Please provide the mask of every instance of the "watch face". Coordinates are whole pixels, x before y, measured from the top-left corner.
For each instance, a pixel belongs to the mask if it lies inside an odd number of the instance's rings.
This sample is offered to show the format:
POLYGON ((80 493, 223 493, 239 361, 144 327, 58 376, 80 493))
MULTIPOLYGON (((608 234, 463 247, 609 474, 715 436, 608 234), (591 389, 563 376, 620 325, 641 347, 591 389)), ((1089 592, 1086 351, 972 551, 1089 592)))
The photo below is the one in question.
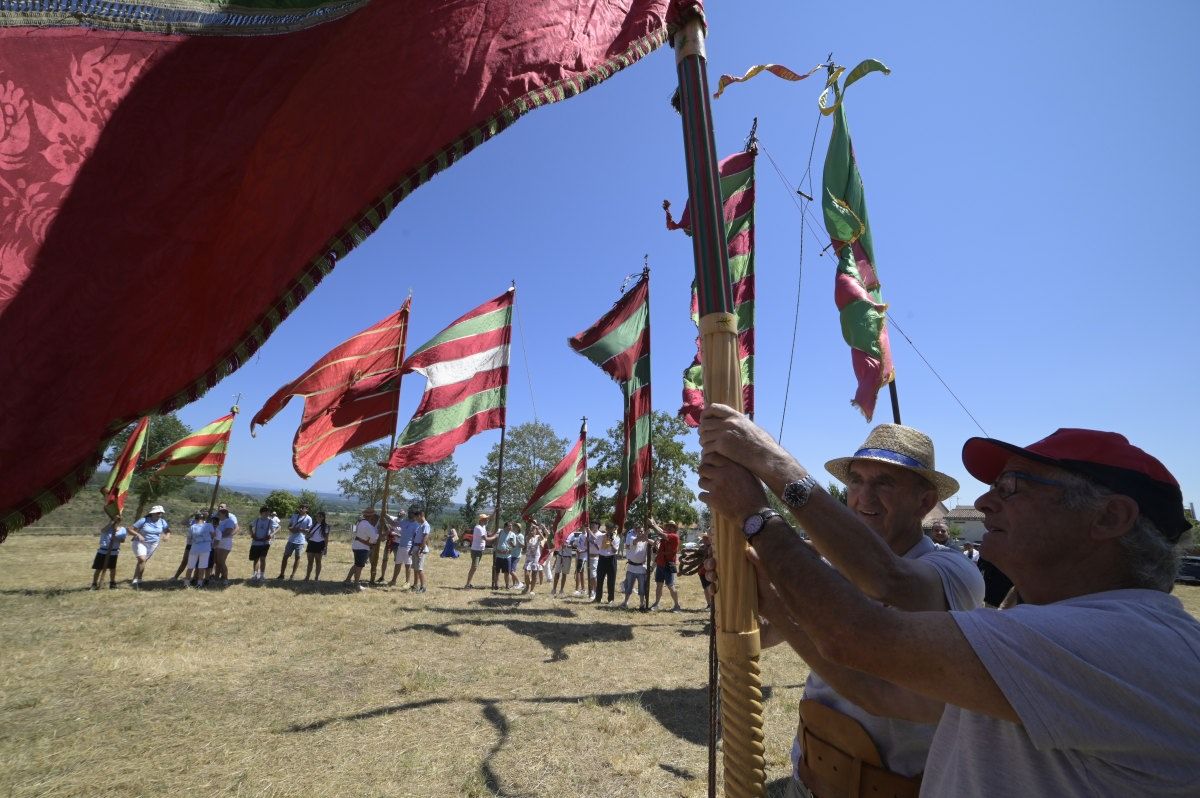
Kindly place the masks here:
POLYGON ((785 488, 783 498, 788 505, 798 508, 804 506, 809 498, 810 490, 810 486, 806 480, 789 483, 785 488))
POLYGON ((765 521, 761 514, 755 514, 746 519, 743 525, 743 532, 748 537, 756 534, 761 530, 765 523, 765 521))

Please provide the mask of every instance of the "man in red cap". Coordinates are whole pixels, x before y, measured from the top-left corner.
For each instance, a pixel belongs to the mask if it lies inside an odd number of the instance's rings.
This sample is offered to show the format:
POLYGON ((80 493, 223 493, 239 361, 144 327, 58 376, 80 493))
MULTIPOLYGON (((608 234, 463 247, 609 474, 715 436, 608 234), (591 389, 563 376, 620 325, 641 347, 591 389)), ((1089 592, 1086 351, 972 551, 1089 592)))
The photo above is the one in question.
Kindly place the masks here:
MULTIPOLYGON (((826 565, 778 515, 748 529, 749 555, 758 575, 760 612, 795 623, 827 659, 945 705, 928 758, 920 794, 932 796, 1061 796, 1200 795, 1200 695, 1186 677, 1200 669, 1200 625, 1170 593, 1177 562, 1176 546, 1187 529, 1179 484, 1160 462, 1115 433, 1065 428, 1026 448, 986 438, 971 438, 962 451, 967 470, 992 487, 976 501, 986 527, 981 554, 1009 574, 1024 603, 1006 611, 903 612, 874 602, 826 565)), ((701 497, 726 518, 748 517, 766 504, 760 482, 720 452, 730 444, 702 417, 701 497)), ((823 523, 840 509, 822 499, 792 511, 801 524, 823 523)))

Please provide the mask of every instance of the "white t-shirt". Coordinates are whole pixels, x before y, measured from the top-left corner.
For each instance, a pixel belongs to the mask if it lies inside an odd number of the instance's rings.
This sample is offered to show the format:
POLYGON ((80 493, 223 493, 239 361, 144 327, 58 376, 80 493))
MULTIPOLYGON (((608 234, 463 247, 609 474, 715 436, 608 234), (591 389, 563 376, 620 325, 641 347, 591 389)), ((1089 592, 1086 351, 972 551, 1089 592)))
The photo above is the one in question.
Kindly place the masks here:
POLYGON ((260 516, 251 523, 251 546, 265 546, 270 544, 274 533, 275 527, 270 518, 260 516))
MULTIPOLYGON (((862 726, 874 742, 887 769, 905 776, 913 776, 923 771, 937 725, 917 723, 872 715, 839 694, 816 673, 811 673, 806 683, 803 698, 815 700, 852 718, 862 726)), ((926 536, 922 536, 919 542, 903 555, 904 559, 920 560, 933 566, 939 573, 950 610, 972 610, 983 605, 984 585, 979 569, 959 552, 936 544, 926 536)), ((801 753, 800 741, 795 739, 791 750, 794 776, 801 753)))
POLYGON ((230 513, 227 518, 219 520, 218 525, 218 530, 222 539, 229 539, 233 537, 234 531, 237 527, 237 518, 230 513))
POLYGON ((648 551, 647 541, 637 541, 636 539, 626 544, 627 573, 638 574, 646 573, 646 562, 648 551))
POLYGON ((410 544, 410 551, 415 554, 428 553, 429 549, 427 543, 432 528, 428 522, 414 522, 412 524, 412 534, 410 544))
POLYGON ((599 531, 593 531, 589 530, 586 534, 587 554, 593 559, 600 554, 600 539, 604 534, 599 531))
POLYGON ((319 523, 315 522, 310 529, 308 540, 315 543, 320 543, 326 540, 328 533, 328 527, 327 523, 319 523))
POLYGON ((473 530, 473 536, 471 546, 471 551, 481 552, 486 549, 486 540, 487 530, 481 525, 476 525, 473 530))
POLYGON ((1005 611, 981 610, 951 614, 971 646, 1022 721, 1020 726, 948 705, 939 724, 922 785, 922 796, 1113 796, 1200 796, 1200 693, 1193 680, 1200 671, 1200 623, 1187 612, 1177 598, 1159 591, 1130 589, 1097 593, 1046 605, 1021 605, 1005 611))
POLYGON ((351 543, 351 550, 370 550, 370 546, 378 541, 379 537, 379 533, 375 526, 365 519, 361 519, 356 525, 354 531, 354 538, 351 543), (363 540, 369 541, 364 544, 363 540))
POLYGON ((528 563, 536 564, 540 558, 543 540, 541 534, 533 534, 528 537, 525 549, 525 555, 528 563))

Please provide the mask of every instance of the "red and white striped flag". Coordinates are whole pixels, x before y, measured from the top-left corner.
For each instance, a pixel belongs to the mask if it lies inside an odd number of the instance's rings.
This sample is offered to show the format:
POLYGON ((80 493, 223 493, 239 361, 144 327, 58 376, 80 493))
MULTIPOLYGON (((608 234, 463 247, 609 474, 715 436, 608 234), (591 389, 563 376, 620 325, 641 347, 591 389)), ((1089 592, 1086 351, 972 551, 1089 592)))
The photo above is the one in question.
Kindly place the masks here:
POLYGON ((304 412, 293 442, 293 468, 302 477, 307 478, 322 464, 333 457, 392 434, 398 422, 397 394, 400 383, 398 367, 403 356, 411 305, 411 297, 394 313, 339 345, 322 357, 297 379, 279 389, 251 420, 252 436, 255 426, 265 424, 279 412, 293 396, 304 396, 304 412))
POLYGON ((437 462, 451 455, 459 444, 480 432, 501 427, 505 422, 512 312, 515 289, 511 289, 465 314, 413 353, 404 363, 402 373, 420 373, 428 379, 424 394, 413 417, 401 434, 386 466, 390 471, 437 462))

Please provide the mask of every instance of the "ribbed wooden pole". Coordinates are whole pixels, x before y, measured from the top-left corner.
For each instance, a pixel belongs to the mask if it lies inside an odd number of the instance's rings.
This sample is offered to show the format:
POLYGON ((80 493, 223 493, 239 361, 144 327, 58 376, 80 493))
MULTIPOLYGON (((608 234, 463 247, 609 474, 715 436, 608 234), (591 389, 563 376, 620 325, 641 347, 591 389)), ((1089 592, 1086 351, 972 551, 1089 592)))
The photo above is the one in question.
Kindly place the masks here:
MULTIPOLYGON (((704 22, 698 5, 678 3, 677 28, 671 41, 675 48, 687 170, 702 343, 702 358, 706 403, 718 402, 742 410, 742 392, 737 333, 729 276, 726 241, 706 71, 704 22)), ((745 553, 746 543, 740 529, 741 520, 715 516, 712 535, 721 567, 720 589, 715 598, 719 630, 717 642, 720 675, 724 776, 724 794, 733 798, 760 798, 766 791, 756 583, 745 553)))

